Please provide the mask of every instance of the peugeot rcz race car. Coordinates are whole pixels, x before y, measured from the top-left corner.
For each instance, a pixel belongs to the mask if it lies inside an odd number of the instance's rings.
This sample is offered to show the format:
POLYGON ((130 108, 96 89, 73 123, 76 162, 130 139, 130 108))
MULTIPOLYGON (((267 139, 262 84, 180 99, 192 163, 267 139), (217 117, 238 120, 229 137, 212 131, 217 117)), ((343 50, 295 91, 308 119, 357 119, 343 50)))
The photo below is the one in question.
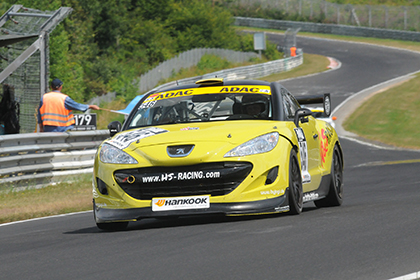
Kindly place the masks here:
POLYGON ((129 222, 145 218, 166 218, 187 215, 210 214, 241 215, 289 212, 293 214, 301 213, 304 203, 313 201, 317 207, 341 205, 343 197, 343 155, 337 133, 327 122, 315 119, 309 109, 301 108, 300 104, 323 103, 325 112, 330 112, 330 94, 300 98, 295 98, 281 84, 247 80, 227 81, 216 78, 198 81, 194 84, 171 87, 159 92, 150 92, 142 97, 122 125, 118 122, 111 122, 108 127, 112 136, 101 144, 95 158, 93 178, 93 193, 94 217, 98 228, 105 230, 125 229, 129 222))

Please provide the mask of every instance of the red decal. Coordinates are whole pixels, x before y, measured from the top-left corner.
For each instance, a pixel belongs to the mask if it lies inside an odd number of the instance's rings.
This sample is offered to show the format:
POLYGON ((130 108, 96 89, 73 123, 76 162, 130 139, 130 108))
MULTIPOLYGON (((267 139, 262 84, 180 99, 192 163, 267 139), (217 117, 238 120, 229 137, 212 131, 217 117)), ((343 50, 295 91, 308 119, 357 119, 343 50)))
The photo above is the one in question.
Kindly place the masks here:
POLYGON ((322 168, 325 161, 326 155, 328 151, 328 139, 326 135, 325 134, 325 130, 323 129, 321 129, 321 137, 320 146, 321 164, 322 168))

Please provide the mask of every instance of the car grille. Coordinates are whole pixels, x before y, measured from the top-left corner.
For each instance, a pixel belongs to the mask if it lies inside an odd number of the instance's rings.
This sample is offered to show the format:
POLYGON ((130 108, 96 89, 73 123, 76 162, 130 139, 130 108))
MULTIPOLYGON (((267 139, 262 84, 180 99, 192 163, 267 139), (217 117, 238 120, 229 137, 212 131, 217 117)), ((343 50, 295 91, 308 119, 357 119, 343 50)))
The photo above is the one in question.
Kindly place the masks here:
POLYGON ((126 193, 134 198, 144 200, 149 200, 155 197, 165 197, 186 196, 203 195, 220 196, 225 195, 233 191, 246 177, 252 169, 252 164, 247 162, 220 162, 218 163, 209 163, 187 166, 165 167, 152 167, 136 169, 127 169, 114 172, 114 178, 119 185, 126 193))

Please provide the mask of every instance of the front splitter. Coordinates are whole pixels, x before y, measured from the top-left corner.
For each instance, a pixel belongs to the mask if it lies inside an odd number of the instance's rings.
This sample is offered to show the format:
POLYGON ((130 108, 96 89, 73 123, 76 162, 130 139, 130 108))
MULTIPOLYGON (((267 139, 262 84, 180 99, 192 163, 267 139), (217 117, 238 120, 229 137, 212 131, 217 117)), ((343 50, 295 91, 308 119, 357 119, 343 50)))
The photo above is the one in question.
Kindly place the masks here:
POLYGON ((287 189, 284 195, 279 197, 257 201, 234 203, 212 203, 209 208, 202 209, 175 210, 154 212, 151 207, 122 209, 110 209, 97 207, 94 201, 94 211, 96 222, 99 223, 123 221, 133 221, 148 218, 176 216, 202 215, 211 214, 240 215, 244 215, 268 213, 276 213, 285 212, 289 210, 287 195, 287 189))

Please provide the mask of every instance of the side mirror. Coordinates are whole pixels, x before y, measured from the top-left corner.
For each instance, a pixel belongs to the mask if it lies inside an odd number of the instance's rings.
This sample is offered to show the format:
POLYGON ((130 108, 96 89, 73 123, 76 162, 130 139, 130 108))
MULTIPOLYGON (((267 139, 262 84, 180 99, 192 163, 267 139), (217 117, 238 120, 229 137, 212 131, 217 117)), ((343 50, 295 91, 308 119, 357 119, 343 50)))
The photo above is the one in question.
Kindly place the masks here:
POLYGON ((312 111, 306 108, 299 108, 295 113, 294 122, 297 128, 298 126, 299 128, 299 123, 302 119, 302 122, 307 122, 307 120, 301 118, 303 118, 312 115, 312 111))
POLYGON ((331 112, 331 100, 330 95, 329 93, 325 93, 324 96, 323 100, 324 114, 328 117, 330 116, 331 112))
POLYGON ((112 137, 116 134, 121 131, 122 125, 119 121, 114 121, 110 123, 109 123, 108 127, 110 134, 111 138, 112 137))

